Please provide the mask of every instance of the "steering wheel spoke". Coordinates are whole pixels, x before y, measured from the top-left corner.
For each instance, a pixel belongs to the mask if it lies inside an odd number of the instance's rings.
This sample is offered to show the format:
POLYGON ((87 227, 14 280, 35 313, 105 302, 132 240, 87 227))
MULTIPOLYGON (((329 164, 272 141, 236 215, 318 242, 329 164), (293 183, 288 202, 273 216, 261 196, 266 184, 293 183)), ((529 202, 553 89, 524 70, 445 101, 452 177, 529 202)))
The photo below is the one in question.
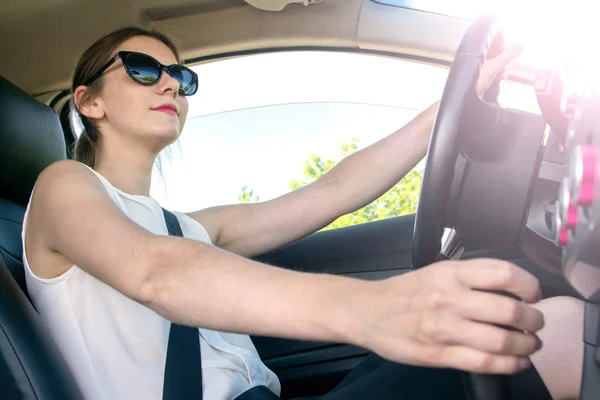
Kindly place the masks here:
POLYGON ((437 260, 457 260, 461 258, 465 248, 461 240, 460 240, 458 232, 453 228, 445 228, 441 241, 441 250, 437 260))

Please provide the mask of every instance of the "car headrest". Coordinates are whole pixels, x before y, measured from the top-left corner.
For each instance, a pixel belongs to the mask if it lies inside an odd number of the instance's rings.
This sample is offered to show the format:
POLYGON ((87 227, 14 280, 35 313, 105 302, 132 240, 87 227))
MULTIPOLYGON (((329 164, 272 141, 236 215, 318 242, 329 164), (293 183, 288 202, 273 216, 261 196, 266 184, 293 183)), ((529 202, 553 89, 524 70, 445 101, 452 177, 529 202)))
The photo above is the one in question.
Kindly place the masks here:
POLYGON ((0 197, 19 204, 26 205, 28 201, 39 173, 53 162, 66 158, 66 149, 63 131, 56 112, 0 76, 0 197))

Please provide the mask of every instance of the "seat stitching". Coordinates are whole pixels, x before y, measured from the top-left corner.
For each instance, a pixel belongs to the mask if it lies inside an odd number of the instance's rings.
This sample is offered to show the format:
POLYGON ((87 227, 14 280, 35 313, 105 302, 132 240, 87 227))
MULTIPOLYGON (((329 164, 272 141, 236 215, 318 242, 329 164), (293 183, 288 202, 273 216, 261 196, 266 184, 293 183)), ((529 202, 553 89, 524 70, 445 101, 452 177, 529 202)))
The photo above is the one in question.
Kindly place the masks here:
POLYGON ((2 256, 4 254, 11 257, 12 260, 18 263, 22 263, 22 261, 18 257, 7 250, 7 249, 0 247, 0 256, 2 256))
POLYGON ((31 390, 37 400, 39 398, 37 394, 34 389, 29 376, 22 362, 21 363, 21 359, 15 349, 11 340, 10 339, 3 326, 0 325, 0 329, 6 338, 9 344, 15 355, 15 356, 24 372, 31 389, 31 390))
POLYGON ((13 219, 7 216, 3 215, 4 216, 0 216, 0 220, 2 220, 15 223, 15 224, 22 225, 24 221, 20 220, 21 221, 13 219))

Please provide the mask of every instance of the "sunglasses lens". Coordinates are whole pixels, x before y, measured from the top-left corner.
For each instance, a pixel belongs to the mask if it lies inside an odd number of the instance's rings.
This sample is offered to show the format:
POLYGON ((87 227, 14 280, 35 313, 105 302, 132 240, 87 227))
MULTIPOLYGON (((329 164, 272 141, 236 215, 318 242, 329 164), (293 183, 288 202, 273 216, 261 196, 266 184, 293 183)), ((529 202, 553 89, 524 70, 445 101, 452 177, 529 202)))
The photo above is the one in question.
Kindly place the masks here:
POLYGON ((170 68, 170 74, 173 78, 179 82, 180 86, 179 91, 184 95, 191 95, 195 93, 197 89, 198 83, 196 75, 192 71, 186 67, 178 65, 175 65, 170 68))
POLYGON ((156 61, 150 57, 142 54, 137 54, 133 53, 126 56, 125 65, 133 79, 143 84, 153 84, 159 79, 161 72, 160 68, 156 61))

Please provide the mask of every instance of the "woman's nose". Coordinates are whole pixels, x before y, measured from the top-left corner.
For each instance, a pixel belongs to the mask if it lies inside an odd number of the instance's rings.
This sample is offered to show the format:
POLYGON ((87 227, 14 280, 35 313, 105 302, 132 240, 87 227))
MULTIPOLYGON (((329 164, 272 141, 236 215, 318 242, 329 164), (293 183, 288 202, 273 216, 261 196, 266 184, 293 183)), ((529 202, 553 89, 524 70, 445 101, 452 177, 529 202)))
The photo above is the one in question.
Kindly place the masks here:
POLYGON ((173 91, 174 93, 178 93, 180 85, 178 81, 169 75, 168 71, 165 69, 162 73, 158 83, 157 82, 157 87, 160 93, 164 93, 168 91, 173 91))

